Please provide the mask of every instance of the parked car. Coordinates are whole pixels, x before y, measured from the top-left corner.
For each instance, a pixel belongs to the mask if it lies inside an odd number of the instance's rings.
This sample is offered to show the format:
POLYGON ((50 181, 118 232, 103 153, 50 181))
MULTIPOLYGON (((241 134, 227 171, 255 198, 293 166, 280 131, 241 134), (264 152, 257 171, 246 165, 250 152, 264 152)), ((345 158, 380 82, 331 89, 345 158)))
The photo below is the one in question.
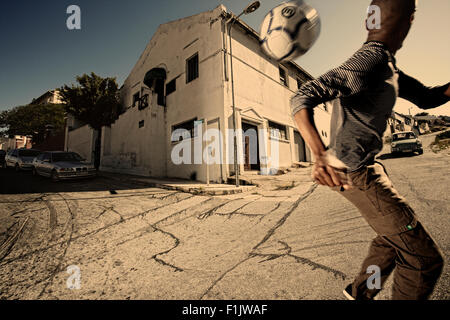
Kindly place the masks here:
POLYGON ((71 179, 92 177, 96 176, 96 170, 93 164, 85 162, 85 161, 81 156, 74 152, 65 152, 59 151, 57 152, 44 152, 34 159, 32 171, 34 176, 39 175, 46 177, 50 177, 53 181, 71 179))
POLYGON ((400 132, 392 134, 391 152, 392 154, 403 153, 409 153, 418 152, 419 154, 423 154, 423 147, 421 142, 416 136, 414 132, 410 131, 400 132))
POLYGON ((5 155, 6 157, 6 151, 2 150, 0 150, 0 167, 2 168, 6 168, 5 155))
POLYGON ((5 157, 6 166, 15 168, 17 172, 21 170, 32 170, 32 163, 35 157, 42 153, 38 150, 30 149, 14 149, 9 151, 5 157))

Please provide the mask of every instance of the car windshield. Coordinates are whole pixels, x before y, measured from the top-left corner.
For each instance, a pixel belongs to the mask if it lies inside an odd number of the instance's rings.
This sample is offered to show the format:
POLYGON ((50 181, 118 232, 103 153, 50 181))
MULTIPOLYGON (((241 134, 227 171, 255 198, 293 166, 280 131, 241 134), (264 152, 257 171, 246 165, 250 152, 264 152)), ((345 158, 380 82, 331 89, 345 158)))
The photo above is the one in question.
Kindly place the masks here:
POLYGON ((35 150, 19 150, 19 156, 22 157, 37 157, 40 153, 39 151, 35 150))
POLYGON ((414 133, 398 133, 400 134, 393 135, 393 141, 397 141, 411 139, 415 139, 415 137, 414 133))
POLYGON ((65 152, 63 153, 56 153, 52 154, 52 162, 75 161, 82 161, 83 159, 78 154, 71 152, 65 152))

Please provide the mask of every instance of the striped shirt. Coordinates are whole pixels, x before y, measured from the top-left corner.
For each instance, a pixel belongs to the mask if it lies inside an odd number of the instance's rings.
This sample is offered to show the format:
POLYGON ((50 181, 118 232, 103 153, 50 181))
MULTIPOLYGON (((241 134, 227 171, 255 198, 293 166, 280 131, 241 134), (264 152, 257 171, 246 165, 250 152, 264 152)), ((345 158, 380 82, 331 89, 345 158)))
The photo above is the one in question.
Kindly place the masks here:
POLYGON ((429 88, 397 69, 395 59, 382 42, 371 41, 366 43, 345 63, 314 80, 305 83, 291 99, 291 108, 293 116, 303 108, 313 108, 320 104, 331 101, 333 108, 331 119, 330 151, 348 167, 349 171, 355 171, 365 165, 371 164, 383 146, 382 137, 387 125, 387 119, 391 116, 397 97, 403 97, 423 109, 434 108, 449 101, 449 96, 443 95, 449 84, 439 87, 429 88))

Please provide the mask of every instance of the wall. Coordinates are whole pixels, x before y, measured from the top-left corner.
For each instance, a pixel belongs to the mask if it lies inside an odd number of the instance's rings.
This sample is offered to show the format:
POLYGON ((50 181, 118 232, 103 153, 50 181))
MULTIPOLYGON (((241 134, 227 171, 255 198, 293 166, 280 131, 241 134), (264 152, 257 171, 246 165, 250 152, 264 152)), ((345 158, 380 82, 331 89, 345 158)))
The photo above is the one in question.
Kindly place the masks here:
POLYGON ((102 159, 100 169, 105 171, 118 172, 148 176, 161 177, 165 176, 165 162, 164 151, 165 147, 164 124, 164 112, 163 107, 156 104, 156 95, 152 95, 149 107, 139 111, 136 107, 121 115, 118 120, 109 127, 103 127, 102 132, 102 159), (139 127, 139 121, 144 121, 143 127, 139 127))
POLYGON ((87 125, 74 130, 68 131, 67 141, 67 145, 66 147, 67 151, 71 151, 77 153, 89 162, 93 162, 93 156, 94 140, 96 136, 93 129, 87 125))
MULTIPOLYGON (((227 161, 228 151, 224 146, 228 138, 225 131, 232 127, 231 86, 229 56, 225 50, 228 46, 225 23, 222 17, 224 7, 220 6, 213 10, 165 24, 160 26, 133 68, 121 89, 121 99, 127 110, 111 127, 103 129, 102 170, 123 172, 127 173, 159 177, 165 176, 183 178, 189 178, 195 172, 198 181, 206 181, 206 166, 197 164, 175 165, 171 158, 172 152, 178 143, 171 143, 172 126, 194 119, 206 119, 210 128, 220 129, 223 135, 222 150, 218 150, 223 163, 227 161), (143 82, 145 73, 154 68, 163 68, 167 75, 166 84, 176 78, 176 91, 167 96, 165 107, 157 105, 156 96, 143 82), (186 60, 196 53, 199 55, 199 78, 186 84, 186 60), (150 94, 151 99, 149 108, 142 110, 132 106, 133 94, 144 91, 150 94), (138 123, 143 120, 145 124, 143 128, 138 128, 138 123), (226 70, 224 64, 225 57, 228 61, 226 70)), ((258 40, 249 38, 242 29, 236 28, 233 34, 234 74, 238 123, 239 129, 241 119, 252 119, 258 127, 266 132, 268 119, 287 126, 290 133, 295 126, 290 113, 290 99, 297 87, 295 68, 288 66, 289 89, 279 83, 278 63, 268 59, 260 50, 258 40)), ((292 165, 294 140, 292 134, 288 134, 290 140, 280 143, 280 165, 287 166, 292 165)), ((214 165, 209 168, 211 181, 224 181, 233 169, 233 165, 214 165)), ((330 113, 323 111, 318 113, 318 123, 327 129, 326 123, 330 113)), ((270 151, 270 142, 267 138, 260 143, 265 144, 266 153, 270 151)), ((242 158, 242 142, 239 136, 237 145, 242 158)), ((195 143, 191 140, 193 154, 195 143)))
MULTIPOLYGON (((195 118, 212 120, 223 118, 223 108, 222 63, 221 20, 217 18, 222 14, 222 6, 214 10, 165 24, 160 26, 142 54, 121 89, 121 96, 123 103, 129 109, 108 129, 104 129, 105 134, 102 163, 101 169, 158 177, 164 176, 184 178, 189 178, 193 171, 197 172, 197 180, 206 181, 206 171, 199 165, 175 165, 171 160, 171 153, 175 144, 171 143, 172 126, 195 118), (176 91, 167 96, 165 107, 157 105, 156 96, 143 82, 145 74, 153 68, 163 68, 167 75, 166 84, 176 78, 176 91), (196 53, 199 55, 199 77, 191 82, 186 84, 186 60, 196 53), (148 108, 141 110, 132 106, 133 95, 143 90, 151 95, 151 102, 148 108), (144 120, 145 124, 143 128, 138 128, 138 122, 144 120)), ((221 172, 215 172, 210 175, 219 181, 222 176, 221 172)))

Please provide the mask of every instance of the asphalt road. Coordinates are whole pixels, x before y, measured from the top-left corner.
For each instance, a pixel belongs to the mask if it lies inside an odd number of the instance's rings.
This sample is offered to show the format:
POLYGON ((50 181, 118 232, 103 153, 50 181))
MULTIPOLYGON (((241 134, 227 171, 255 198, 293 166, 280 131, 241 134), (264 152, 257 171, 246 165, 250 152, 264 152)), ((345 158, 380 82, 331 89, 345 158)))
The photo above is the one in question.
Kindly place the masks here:
MULTIPOLYGON (((197 196, 99 177, 95 179, 54 183, 44 178, 35 178, 28 172, 16 173, 11 170, 0 170, 0 299, 343 299, 342 290, 358 272, 371 240, 375 235, 353 206, 333 190, 312 184, 309 177, 310 169, 299 169, 282 178, 296 182, 289 188, 278 188, 269 178, 258 188, 250 193, 225 196, 197 196), (76 285, 79 271, 79 288, 71 289, 67 285, 76 285)), ((393 158, 388 155, 380 156, 396 187, 408 200, 439 245, 448 262, 450 253, 449 228, 449 152, 434 154, 427 147, 424 155, 393 158)), ((450 299, 450 268, 446 266, 432 298, 442 300, 450 299)), ((378 298, 389 299, 391 278, 378 298)), ((432 138, 422 138, 427 145, 432 138)))

